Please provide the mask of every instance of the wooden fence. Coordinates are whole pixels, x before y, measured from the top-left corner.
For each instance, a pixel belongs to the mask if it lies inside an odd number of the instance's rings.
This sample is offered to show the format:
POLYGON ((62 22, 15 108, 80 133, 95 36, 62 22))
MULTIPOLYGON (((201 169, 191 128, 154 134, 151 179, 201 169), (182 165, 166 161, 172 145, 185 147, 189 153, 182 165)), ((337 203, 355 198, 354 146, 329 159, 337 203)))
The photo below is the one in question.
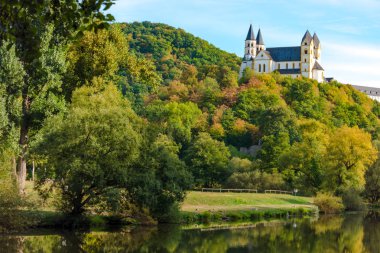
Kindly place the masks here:
POLYGON ((293 192, 289 191, 277 190, 265 190, 264 193, 268 193, 281 194, 288 194, 293 195, 293 192))
POLYGON ((201 191, 204 192, 238 192, 243 193, 241 192, 253 193, 257 193, 257 190, 255 189, 230 189, 214 188, 202 188, 201 191))

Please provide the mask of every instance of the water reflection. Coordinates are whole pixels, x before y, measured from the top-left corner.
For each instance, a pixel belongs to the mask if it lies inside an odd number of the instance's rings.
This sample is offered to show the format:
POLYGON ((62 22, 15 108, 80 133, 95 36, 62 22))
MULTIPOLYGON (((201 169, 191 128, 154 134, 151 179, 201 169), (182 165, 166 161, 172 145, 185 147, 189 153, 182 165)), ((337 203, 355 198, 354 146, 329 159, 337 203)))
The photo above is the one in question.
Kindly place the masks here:
POLYGON ((145 228, 127 228, 120 231, 110 232, 70 233, 56 233, 39 231, 40 234, 35 234, 8 236, 0 236, 0 252, 58 252, 171 252, 281 252, 285 253, 290 252, 340 252, 344 253, 369 252, 380 252, 380 216, 376 213, 364 214, 355 214, 343 216, 325 216, 315 220, 289 220, 281 222, 274 222, 254 224, 247 228, 237 227, 230 229, 190 229, 177 226, 165 226, 145 228))

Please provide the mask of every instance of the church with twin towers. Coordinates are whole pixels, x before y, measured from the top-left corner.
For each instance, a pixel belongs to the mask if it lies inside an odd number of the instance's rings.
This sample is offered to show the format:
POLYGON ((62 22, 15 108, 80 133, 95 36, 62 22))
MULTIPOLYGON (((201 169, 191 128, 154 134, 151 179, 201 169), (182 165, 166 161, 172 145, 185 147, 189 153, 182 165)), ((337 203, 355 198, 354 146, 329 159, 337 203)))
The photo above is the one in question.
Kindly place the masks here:
POLYGON ((251 24, 245 41, 245 51, 243 61, 240 70, 240 77, 243 73, 244 69, 250 68, 257 73, 268 73, 276 71, 283 75, 287 75, 296 78, 301 76, 317 80, 319 82, 325 82, 324 71, 321 65, 321 44, 315 32, 312 37, 309 31, 306 32, 301 41, 300 46, 288 47, 278 47, 266 48, 261 30, 259 29, 256 38, 251 24))

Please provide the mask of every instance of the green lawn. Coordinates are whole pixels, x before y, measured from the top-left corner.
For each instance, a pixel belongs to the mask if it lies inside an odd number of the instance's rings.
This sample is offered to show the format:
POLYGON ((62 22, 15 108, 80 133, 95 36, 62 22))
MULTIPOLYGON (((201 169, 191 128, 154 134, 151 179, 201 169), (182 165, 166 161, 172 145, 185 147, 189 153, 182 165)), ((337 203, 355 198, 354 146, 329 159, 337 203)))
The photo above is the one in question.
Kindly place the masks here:
POLYGON ((309 197, 302 197, 280 194, 247 193, 229 193, 207 192, 202 192, 193 191, 189 192, 181 208, 182 211, 192 212, 217 211, 240 210, 265 209, 284 209, 305 207, 308 208, 316 208, 313 204, 313 199, 309 197))

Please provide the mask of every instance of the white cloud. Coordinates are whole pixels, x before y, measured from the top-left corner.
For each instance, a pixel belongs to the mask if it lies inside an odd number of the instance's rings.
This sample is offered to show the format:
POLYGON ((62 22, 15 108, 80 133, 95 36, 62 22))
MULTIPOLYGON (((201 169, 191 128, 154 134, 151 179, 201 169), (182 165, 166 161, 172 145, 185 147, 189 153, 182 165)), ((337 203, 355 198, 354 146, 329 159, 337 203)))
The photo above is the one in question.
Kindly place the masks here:
POLYGON ((359 85, 380 87, 380 47, 374 45, 362 44, 357 42, 350 44, 341 44, 333 42, 327 42, 322 44, 323 48, 322 54, 323 60, 323 65, 328 76, 333 76, 338 80, 347 83, 359 85))

